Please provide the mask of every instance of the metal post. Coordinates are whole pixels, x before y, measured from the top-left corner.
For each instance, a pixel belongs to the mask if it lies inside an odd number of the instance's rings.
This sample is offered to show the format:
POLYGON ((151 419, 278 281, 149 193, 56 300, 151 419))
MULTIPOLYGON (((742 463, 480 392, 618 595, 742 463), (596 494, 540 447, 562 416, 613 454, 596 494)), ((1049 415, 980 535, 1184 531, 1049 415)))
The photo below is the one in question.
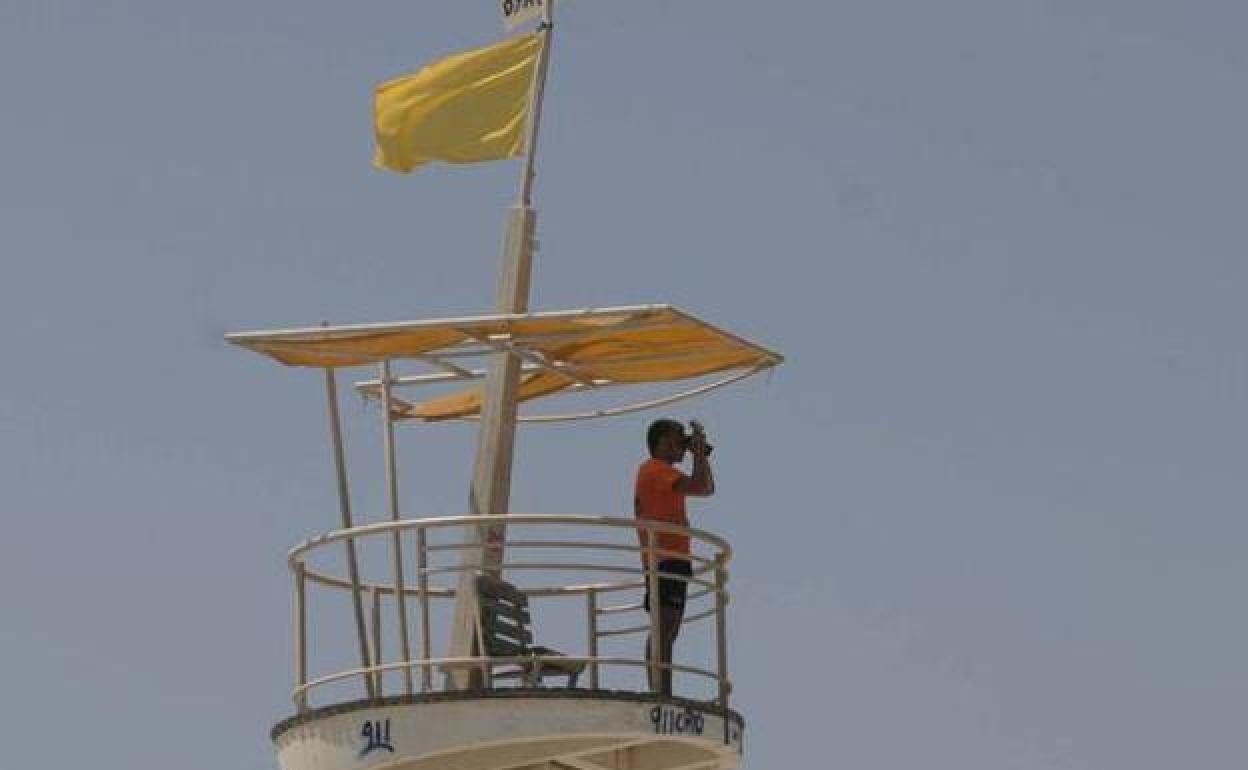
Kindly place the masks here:
MULTIPOLYGON (((295 642, 296 676, 297 687, 301 688, 306 685, 308 677, 307 659, 306 586, 306 569, 302 561, 297 561, 294 568, 295 578, 295 642)), ((296 708, 299 713, 306 711, 308 699, 305 691, 301 690, 296 699, 296 708)))
POLYGON ((531 202, 533 185, 535 178, 536 151, 551 51, 553 43, 553 13, 555 0, 549 0, 545 5, 543 24, 544 40, 535 75, 535 85, 530 105, 530 118, 525 146, 526 159, 520 188, 519 205, 528 207, 531 202))
MULTIPOLYGON (((375 665, 381 666, 383 661, 382 652, 382 602, 381 591, 377 588, 371 588, 370 592, 372 599, 372 634, 373 648, 372 652, 375 665)), ((376 696, 380 697, 384 695, 383 673, 380 669, 374 672, 374 685, 376 696)))
POLYGON ((723 709, 724 737, 725 744, 729 743, 729 717, 727 712, 730 690, 728 679, 726 624, 726 606, 728 598, 726 593, 727 575, 724 565, 724 555, 720 551, 715 558, 715 575, 716 595, 715 606, 717 661, 718 705, 723 709))
MULTIPOLYGON (((384 426, 383 436, 389 511, 391 521, 400 521, 394 432, 391 410, 391 376, 389 360, 383 360, 380 365, 383 422, 384 426)), ((392 532, 395 595, 398 618, 398 625, 402 662, 410 663, 411 659, 408 633, 401 537, 401 532, 397 529, 392 532)), ((404 666, 403 670, 406 694, 413 694, 413 678, 410 666, 404 666)))
MULTIPOLYGON (((325 368, 325 378, 331 438, 335 466, 342 528, 347 529, 354 527, 353 523, 341 428, 335 370, 331 368, 325 368)), ((354 538, 349 538, 344 542, 351 589, 361 664, 364 669, 370 666, 361 596, 358 564, 354 538)), ((376 694, 372 681, 369 677, 365 677, 365 685, 368 697, 373 698, 376 694)))
POLYGON ((598 618, 597 591, 592 588, 586 593, 587 605, 588 653, 591 659, 589 667, 590 679, 590 689, 595 690, 599 689, 599 665, 596 659, 599 655, 598 644, 598 618))
MULTIPOLYGON (((432 657, 431 647, 430 610, 428 590, 428 580, 427 533, 423 526, 417 530, 418 563, 418 581, 421 621, 421 652, 422 660, 429 661, 432 657)), ((429 692, 432 688, 432 672, 429 665, 423 665, 421 669, 421 684, 422 692, 429 692)))
MULTIPOLYGON (((505 515, 508 511, 515 433, 517 392, 522 362, 511 353, 498 353, 491 357, 485 382, 475 466, 469 500, 472 515, 505 515)), ((503 251, 503 262, 496 307, 500 313, 522 313, 528 310, 536 214, 531 205, 535 175, 536 150, 553 38, 553 0, 547 0, 542 28, 543 44, 535 73, 525 145, 525 157, 517 204, 509 211, 503 251)), ((474 619, 477 607, 473 578, 477 569, 496 574, 502 561, 505 535, 502 524, 478 529, 479 547, 463 553, 449 653, 453 657, 473 656, 476 652, 474 619)), ((448 673, 447 686, 462 690, 472 685, 468 670, 448 673)))
POLYGON ((661 600, 659 592, 659 581, 657 559, 655 548, 655 531, 647 529, 647 581, 649 601, 650 631, 649 640, 650 666, 648 670, 651 688, 657 693, 662 691, 662 669, 656 667, 660 663, 661 643, 660 634, 661 600))

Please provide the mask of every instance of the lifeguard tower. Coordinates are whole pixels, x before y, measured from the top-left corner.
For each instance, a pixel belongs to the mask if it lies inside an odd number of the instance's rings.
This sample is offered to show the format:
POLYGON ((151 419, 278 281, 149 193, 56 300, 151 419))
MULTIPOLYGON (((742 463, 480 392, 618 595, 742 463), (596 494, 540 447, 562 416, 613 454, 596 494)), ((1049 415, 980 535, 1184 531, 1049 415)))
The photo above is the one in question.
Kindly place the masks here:
MULTIPOLYGON (((743 747, 744 719, 733 708, 728 656, 730 544, 709 532, 592 513, 512 513, 508 501, 517 423, 590 420, 664 406, 769 370, 783 360, 778 354, 666 304, 529 313, 528 288, 536 215, 530 201, 541 82, 529 130, 520 200, 509 213, 497 312, 479 316, 229 334, 227 340, 290 366, 318 370, 324 381, 341 528, 309 539, 288 552, 294 595, 294 712, 271 731, 282 770, 351 770, 364 767, 398 770, 724 770, 737 767, 743 747), (404 509, 394 431, 427 421, 477 420, 479 439, 468 508, 460 514, 432 516, 404 509), (641 606, 647 584, 655 596, 663 552, 647 538, 654 532, 687 532, 693 542, 693 576, 663 575, 690 583, 681 644, 670 666, 675 682, 672 696, 654 694, 647 684, 646 637, 657 661, 657 622, 641 606), (386 510, 361 517, 353 509, 339 403, 339 370, 374 370, 353 387, 380 405, 386 510), (624 398, 586 410, 520 414, 519 404, 582 393, 623 393, 628 386, 648 386, 644 400, 624 398), (419 401, 408 394, 417 387, 451 383, 465 388, 419 401), (351 661, 322 669, 311 664, 322 660, 351 661), (652 388, 669 383, 674 390, 656 398, 652 388)), ((552 26, 549 0, 540 34, 547 38, 539 77, 544 78, 552 26)))

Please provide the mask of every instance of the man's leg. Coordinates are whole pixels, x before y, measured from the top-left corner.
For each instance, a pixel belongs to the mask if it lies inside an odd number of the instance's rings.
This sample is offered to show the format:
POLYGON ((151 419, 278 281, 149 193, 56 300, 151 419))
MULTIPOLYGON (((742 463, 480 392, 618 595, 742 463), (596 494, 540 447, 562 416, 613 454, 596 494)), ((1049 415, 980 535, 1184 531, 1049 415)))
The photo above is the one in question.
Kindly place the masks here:
MULTIPOLYGON (((667 605, 660 605, 659 626, 659 659, 657 663, 671 665, 673 658, 674 646, 683 618, 683 607, 667 605)), ((647 665, 648 683, 652 692, 665 695, 672 695, 672 671, 655 665, 647 665)), ((645 656, 647 664, 653 664, 651 638, 648 634, 646 639, 645 656)))
MULTIPOLYGON (((660 577, 659 582, 659 663, 670 666, 674 659, 674 645, 682 624, 688 583, 680 577, 660 577)), ((670 696, 672 692, 672 671, 668 668, 661 668, 649 664, 647 669, 650 688, 652 692, 670 696)), ((688 560, 673 560, 658 563, 660 572, 678 575, 690 575, 692 570, 688 560)), ((649 637, 647 637, 646 652, 647 663, 652 664, 652 650, 649 637)), ((647 595, 647 609, 653 612, 654 606, 647 595)))
MULTIPOLYGON (((683 605, 661 605, 660 614, 660 662, 670 666, 674 658, 674 645, 682 623, 684 610, 683 605)), ((661 670, 661 688, 659 692, 664 695, 671 696, 673 673, 669 667, 661 670)))
MULTIPOLYGON (((651 590, 651 575, 647 571, 647 587, 644 601, 644 605, 650 618, 652 633, 647 634, 645 644, 645 655, 648 686, 651 692, 660 693, 662 678, 661 669, 657 667, 654 659, 655 649, 653 642, 654 614, 658 609, 659 663, 664 659, 664 640, 666 636, 664 629, 665 610, 667 609, 667 599, 669 592, 668 579, 660 576, 657 580, 658 588, 658 596, 653 596, 651 590)), ((665 562, 659 562, 657 571, 662 573, 666 566, 665 562)))

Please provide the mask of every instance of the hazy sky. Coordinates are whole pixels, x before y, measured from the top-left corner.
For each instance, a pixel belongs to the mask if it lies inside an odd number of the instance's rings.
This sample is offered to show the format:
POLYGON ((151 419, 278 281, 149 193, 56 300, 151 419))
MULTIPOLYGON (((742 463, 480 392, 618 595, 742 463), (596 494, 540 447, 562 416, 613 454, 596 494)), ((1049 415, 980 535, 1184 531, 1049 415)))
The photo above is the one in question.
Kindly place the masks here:
MULTIPOLYGON (((1246 6, 1229 0, 875 0, 871 2, 569 2, 560 15, 537 191, 541 220, 533 306, 544 309, 670 300, 786 353, 779 372, 672 413, 704 418, 714 437, 720 494, 693 517, 736 544, 733 665, 753 770, 818 767, 864 770, 1164 770, 1247 766, 1248 619, 1245 615, 1248 395, 1246 6)), ((6 530, 0 541, 0 735, 5 767, 248 770, 275 766, 267 729, 291 712, 290 601, 285 549, 337 521, 319 378, 223 345, 226 330, 473 313, 491 308, 502 224, 519 173, 514 163, 386 176, 370 168, 372 84, 502 34, 492 1, 0 0, 0 326, 8 362, 0 391, 0 462, 6 530)), ((626 514, 646 416, 522 432, 513 508, 525 511, 626 514)), ((403 429, 405 514, 463 513, 472 446, 469 426, 403 429)), ((383 515, 375 413, 352 402, 345 407, 362 519, 383 515)))

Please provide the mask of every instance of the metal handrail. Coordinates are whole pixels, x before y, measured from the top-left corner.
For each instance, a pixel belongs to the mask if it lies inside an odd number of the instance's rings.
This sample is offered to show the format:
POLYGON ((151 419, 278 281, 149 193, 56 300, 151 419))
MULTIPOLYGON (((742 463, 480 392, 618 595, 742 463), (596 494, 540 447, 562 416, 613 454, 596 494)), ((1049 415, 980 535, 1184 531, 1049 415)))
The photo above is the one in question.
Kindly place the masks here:
MULTIPOLYGON (((602 630, 598 632, 598 637, 625 636, 632 635, 649 631, 649 625, 638 625, 602 630)), ((682 625, 689 625, 702 619, 714 616, 716 611, 713 607, 701 612, 690 615, 684 618, 682 625)), ((641 609, 640 603, 635 609, 641 609)))
MULTIPOLYGON (((497 567, 502 570, 554 570, 590 572, 603 572, 645 576, 644 568, 617 567, 577 563, 546 562, 538 563, 516 562, 502 562, 497 567)), ((580 595, 592 590, 602 593, 645 588, 643 579, 624 582, 582 585, 539 587, 524 590, 527 596, 542 597, 580 595)), ((715 586, 711 581, 696 577, 660 572, 660 576, 679 580, 704 589, 689 595, 689 599, 699 598, 714 592, 715 586)), ((310 569, 305 565, 307 580, 325 586, 349 590, 353 587, 348 580, 328 576, 310 569)), ((456 574, 477 569, 461 565, 416 570, 425 576, 456 574)), ((397 593, 392 584, 378 583, 361 580, 358 584, 361 591, 376 591, 388 597, 397 593)), ((455 594, 455 589, 443 587, 431 587, 425 589, 429 596, 435 598, 452 598, 455 594)), ((642 605, 637 604, 603 609, 605 613, 639 609, 642 605)), ((402 593, 409 597, 420 597, 421 588, 409 588, 405 586, 402 593)), ((505 546, 517 547, 506 541, 505 546)))
POLYGON ((295 688, 291 697, 297 702, 315 688, 347 679, 412 668, 459 667, 469 668, 491 665, 512 665, 519 666, 546 661, 556 661, 593 664, 604 664, 637 667, 652 666, 663 669, 700 676, 713 681, 717 680, 716 673, 707 670, 680 664, 649 663, 643 660, 619 657, 583 656, 544 656, 537 655, 528 657, 487 657, 483 656, 465 657, 448 657, 425 660, 399 661, 390 663, 358 668, 327 675, 308 682, 295 688))
MULTIPOLYGON (((583 663, 590 671, 590 687, 597 690, 601 666, 639 667, 690 674, 716 683, 720 705, 726 708, 731 686, 726 667, 725 611, 729 600, 726 565, 733 554, 727 541, 707 531, 654 521, 594 516, 539 514, 512 514, 504 516, 453 516, 413 520, 394 520, 336 530, 305 541, 288 551, 288 563, 296 579, 296 672, 298 681, 292 695, 298 710, 307 709, 310 694, 319 687, 360 677, 370 698, 383 694, 384 674, 400 670, 408 684, 414 671, 420 671, 422 692, 436 691, 431 674, 435 668, 534 664, 545 660, 583 663), (428 533, 437 530, 462 530, 468 534, 496 527, 573 527, 609 533, 645 533, 636 545, 588 539, 583 535, 561 539, 518 539, 501 544, 514 550, 535 549, 578 552, 576 561, 502 562, 501 571, 545 571, 620 575, 618 580, 519 587, 529 597, 585 597, 589 656, 564 656, 437 658, 430 656, 430 601, 455 597, 455 588, 430 585, 432 577, 474 570, 471 560, 455 566, 430 565, 432 555, 483 547, 478 543, 429 544, 428 533), (599 594, 655 588, 660 577, 692 583, 687 600, 690 605, 711 596, 711 607, 693 611, 682 619, 682 626, 715 617, 716 672, 676 663, 666 664, 624 657, 597 655, 599 639, 650 633, 653 640, 658 620, 652 616, 647 624, 600 629, 599 617, 642 611, 641 602, 599 606, 599 594), (361 630, 361 647, 371 647, 371 658, 358 667, 309 680, 308 663, 308 585, 329 587, 372 599, 371 646, 361 630), (346 543, 353 552, 357 541, 373 538, 394 544, 391 555, 400 553, 398 544, 406 533, 416 533, 418 555, 415 585, 396 569, 394 582, 369 582, 312 568, 308 560, 333 544, 346 543), (381 597, 396 599, 396 606, 408 600, 418 601, 421 648, 417 657, 403 649, 404 660, 382 662, 381 597), (650 533, 687 535, 695 546, 690 554, 662 550, 650 533), (597 552, 613 555, 635 552, 650 565, 630 567, 584 559, 584 554, 597 552), (688 558, 694 565, 690 576, 666 573, 655 568, 659 560, 668 557, 688 558)), ((407 612, 398 613, 406 638, 407 612)))
MULTIPOLYGON (((462 527, 473 525, 489 526, 506 525, 558 524, 577 526, 599 526, 636 531, 640 529, 659 533, 688 535, 691 539, 715 546, 729 560, 732 554, 731 545, 722 538, 704 530, 650 520, 598 516, 514 513, 503 516, 479 515, 462 515, 380 522, 332 531, 304 541, 288 551, 288 562, 293 567, 294 559, 306 552, 324 544, 365 537, 394 530, 431 529, 462 527)), ((683 555, 674 552, 657 549, 660 555, 683 555)))

